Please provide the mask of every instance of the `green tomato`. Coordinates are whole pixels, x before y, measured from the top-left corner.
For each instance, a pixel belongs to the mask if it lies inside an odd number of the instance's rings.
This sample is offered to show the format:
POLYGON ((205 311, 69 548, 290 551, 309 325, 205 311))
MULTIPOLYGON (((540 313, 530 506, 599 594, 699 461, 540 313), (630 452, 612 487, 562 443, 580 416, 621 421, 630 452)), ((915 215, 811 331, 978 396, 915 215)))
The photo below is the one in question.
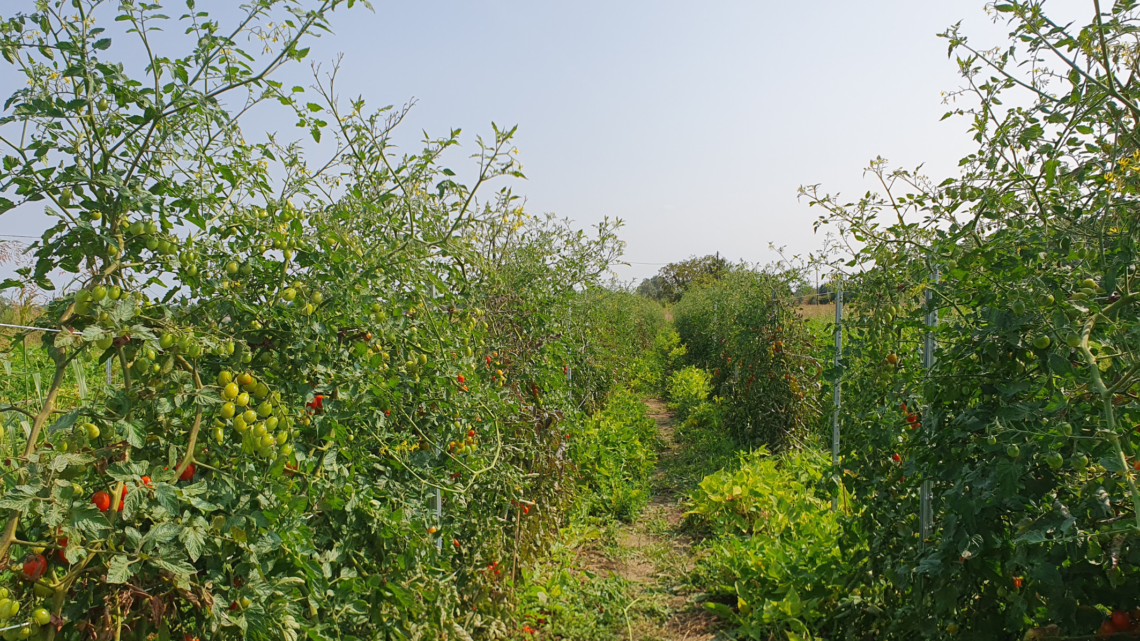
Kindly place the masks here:
POLYGON ((1065 436, 1067 437, 1072 435, 1072 427, 1070 423, 1066 422, 1061 422, 1058 427, 1059 431, 1065 436))
POLYGON ((291 288, 288 288, 284 290, 282 297, 285 301, 289 302, 293 301, 296 297, 297 293, 295 289, 291 288))
POLYGON ((278 445, 283 445, 287 442, 288 438, 288 433, 283 431, 276 434, 275 440, 278 445))
POLYGON ((323 294, 318 291, 312 294, 311 299, 312 304, 316 305, 320 305, 323 301, 323 294))
POLYGON ((87 423, 84 428, 89 439, 94 439, 99 437, 100 433, 99 427, 91 423, 87 423))
POLYGON ((1087 457, 1083 454, 1079 454, 1072 458, 1071 461, 1073 466, 1077 471, 1081 471, 1085 470, 1087 466, 1089 461, 1087 457))
POLYGON ((268 430, 266 426, 263 422, 259 422, 253 428, 253 432, 254 437, 258 438, 262 438, 268 434, 268 430))
POLYGON ((169 349, 173 346, 175 342, 175 338, 172 334, 164 333, 161 337, 159 343, 160 347, 164 350, 169 349))
POLYGON ((143 234, 146 230, 146 227, 144 223, 140 221, 136 221, 130 224, 129 229, 130 234, 135 236, 143 234))
POLYGON ((279 421, 277 417, 271 416, 266 419, 265 423, 268 430, 274 430, 279 425, 279 421))
POLYGON ((238 394, 235 400, 236 405, 240 407, 246 407, 249 403, 250 399, 248 393, 244 392, 238 394))
POLYGON ((108 292, 107 288, 101 285, 100 285, 93 288, 91 295, 91 299, 97 302, 101 301, 107 296, 108 292))
POLYGON ((113 344, 113 337, 107 336, 96 341, 95 343, 98 348, 102 350, 109 349, 113 344))
POLYGON ((1012 304, 1011 308, 1014 314, 1019 316, 1025 313, 1025 303, 1019 300, 1012 304))
POLYGON ((51 622, 51 614, 46 608, 38 608, 32 612, 32 618, 36 625, 45 626, 51 622))
POLYGON ((1019 457, 1020 453, 1019 447, 1015 444, 1011 444, 1006 447, 1006 454, 1011 458, 1015 459, 1019 457))
POLYGON ((288 457, 292 456, 295 451, 293 445, 289 443, 286 443, 280 446, 280 454, 283 456, 288 457))
POLYGON ((258 398, 264 398, 269 395, 269 388, 263 382, 258 382, 255 386, 253 392, 254 396, 258 398))
POLYGON ((256 422, 258 417, 257 412, 251 409, 245 411, 242 415, 242 419, 248 424, 252 424, 256 422))
POLYGON ((1077 333, 1073 332, 1069 332, 1065 337, 1065 341, 1068 346, 1072 348, 1076 348, 1080 346, 1081 341, 1081 337, 1077 333))
POLYGON ((11 617, 9 613, 12 602, 9 598, 2 598, 0 601, 0 619, 7 619, 11 617))
POLYGON ((1063 466, 1064 462, 1063 456, 1057 452, 1052 452, 1045 457, 1045 460, 1049 467, 1055 470, 1059 469, 1063 466))
POLYGON ((108 295, 111 300, 119 300, 122 295, 122 289, 118 286, 113 286, 108 290, 108 295))
POLYGON ((1033 347, 1037 349, 1042 350, 1047 349, 1051 344, 1051 340, 1049 336, 1045 335, 1042 335, 1035 338, 1032 343, 1033 347))

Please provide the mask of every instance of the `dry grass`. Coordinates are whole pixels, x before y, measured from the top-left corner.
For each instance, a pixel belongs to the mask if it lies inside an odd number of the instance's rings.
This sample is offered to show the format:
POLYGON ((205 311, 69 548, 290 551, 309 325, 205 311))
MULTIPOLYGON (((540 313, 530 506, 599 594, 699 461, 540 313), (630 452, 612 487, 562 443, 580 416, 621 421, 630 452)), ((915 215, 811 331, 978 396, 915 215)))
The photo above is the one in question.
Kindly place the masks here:
POLYGON ((835 303, 820 305, 801 305, 799 308, 799 314, 808 319, 822 321, 826 322, 834 320, 835 314, 835 303))

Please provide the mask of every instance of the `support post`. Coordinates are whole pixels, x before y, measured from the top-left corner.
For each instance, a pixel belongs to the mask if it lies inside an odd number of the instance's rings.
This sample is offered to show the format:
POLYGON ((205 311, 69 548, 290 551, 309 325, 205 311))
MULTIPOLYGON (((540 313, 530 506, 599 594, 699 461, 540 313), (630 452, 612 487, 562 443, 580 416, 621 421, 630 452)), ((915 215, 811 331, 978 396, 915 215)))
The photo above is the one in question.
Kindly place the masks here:
MULTIPOLYGON (((928 376, 935 364, 935 344, 934 329, 938 323, 938 313, 933 301, 933 290, 929 287, 925 293, 925 301, 927 309, 926 318, 927 331, 924 342, 923 364, 928 376)), ((932 496, 933 484, 929 478, 923 480, 920 492, 920 535, 923 547, 925 547, 925 541, 930 537, 933 527, 932 496)), ((936 429, 937 418, 930 409, 929 403, 927 415, 923 417, 923 423, 926 429, 931 430, 936 429)), ((940 274, 938 268, 934 266, 931 287, 939 282, 940 274)))
MULTIPOLYGON (((834 344, 835 349, 834 364, 836 371, 833 394, 832 461, 835 477, 837 492, 841 491, 841 483, 842 479, 839 469, 840 432, 839 417, 841 405, 842 351, 842 321, 843 293, 840 288, 836 293, 835 325, 834 344)), ((838 506, 838 494, 833 497, 832 504, 833 512, 838 506)))

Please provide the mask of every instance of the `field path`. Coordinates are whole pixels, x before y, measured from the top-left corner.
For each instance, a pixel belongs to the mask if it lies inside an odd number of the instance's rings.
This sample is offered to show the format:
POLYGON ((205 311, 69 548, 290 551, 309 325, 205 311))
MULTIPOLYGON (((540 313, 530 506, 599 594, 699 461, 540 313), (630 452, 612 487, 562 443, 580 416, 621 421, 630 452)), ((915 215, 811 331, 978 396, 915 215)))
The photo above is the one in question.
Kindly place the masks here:
POLYGON ((686 577, 693 569, 692 540, 683 530, 685 493, 694 476, 685 473, 687 449, 674 441, 673 416, 661 399, 647 399, 646 403, 658 426, 659 438, 658 461, 648 505, 633 523, 619 526, 616 541, 618 545, 592 561, 595 571, 613 572, 631 583, 634 599, 630 605, 626 640, 631 634, 634 641, 708 641, 716 638, 714 627, 717 619, 690 602, 686 577))

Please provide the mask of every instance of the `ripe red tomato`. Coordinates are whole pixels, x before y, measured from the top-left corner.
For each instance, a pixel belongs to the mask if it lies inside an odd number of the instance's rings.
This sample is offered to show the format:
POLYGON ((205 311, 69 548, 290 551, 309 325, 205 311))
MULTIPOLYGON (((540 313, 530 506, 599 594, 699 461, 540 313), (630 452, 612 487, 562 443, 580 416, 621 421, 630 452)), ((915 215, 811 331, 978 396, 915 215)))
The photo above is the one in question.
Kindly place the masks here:
POLYGON ((109 494, 107 492, 99 491, 92 496, 92 502, 100 512, 105 512, 110 508, 111 502, 109 494))
POLYGON ((457 381, 460 385, 461 384, 465 383, 465 377, 461 374, 460 373, 457 377, 457 381))
POLYGON ((128 491, 126 486, 124 485, 122 489, 121 495, 119 498, 119 502, 117 507, 117 511, 120 512, 122 511, 125 503, 125 499, 128 491))
POLYGON ((1124 631, 1128 630, 1131 624, 1131 617, 1129 613, 1121 610, 1116 610, 1112 612, 1111 617, 1112 624, 1120 631, 1124 631))
POLYGON ((178 480, 184 481, 188 481, 192 479, 196 471, 196 467, 194 463, 190 463, 183 471, 180 475, 178 480))
POLYGON ((21 570, 21 574, 23 579, 30 582, 38 581, 44 574, 47 568, 47 560, 42 554, 35 554, 25 557, 21 570))
POLYGON ((918 418, 916 414, 912 413, 908 414, 906 418, 907 422, 912 424, 917 422, 918 418))
POLYGON ((1117 629, 1110 620, 1106 620, 1101 624, 1098 635, 1102 637, 1106 637, 1114 635, 1119 631, 1117 629))
POLYGON ((460 544, 458 540, 457 539, 453 539, 453 545, 457 548, 461 547, 460 546, 460 544))
POLYGON ((524 514, 528 514, 529 512, 529 507, 527 506, 523 506, 523 512, 524 514))
POLYGON ((151 486, 151 480, 149 476, 145 475, 140 478, 140 479, 143 485, 147 486, 151 486))
POLYGON ((892 456, 892 460, 897 463, 901 461, 901 457, 898 453, 894 453, 892 456))
POLYGON ((467 435, 469 438, 473 438, 475 435, 475 431, 473 430, 469 430, 467 434, 467 435))
POLYGON ((57 555, 59 559, 62 563, 69 563, 66 557, 65 550, 67 546, 69 541, 69 537, 63 537, 57 540, 57 544, 64 549, 59 549, 57 555))

